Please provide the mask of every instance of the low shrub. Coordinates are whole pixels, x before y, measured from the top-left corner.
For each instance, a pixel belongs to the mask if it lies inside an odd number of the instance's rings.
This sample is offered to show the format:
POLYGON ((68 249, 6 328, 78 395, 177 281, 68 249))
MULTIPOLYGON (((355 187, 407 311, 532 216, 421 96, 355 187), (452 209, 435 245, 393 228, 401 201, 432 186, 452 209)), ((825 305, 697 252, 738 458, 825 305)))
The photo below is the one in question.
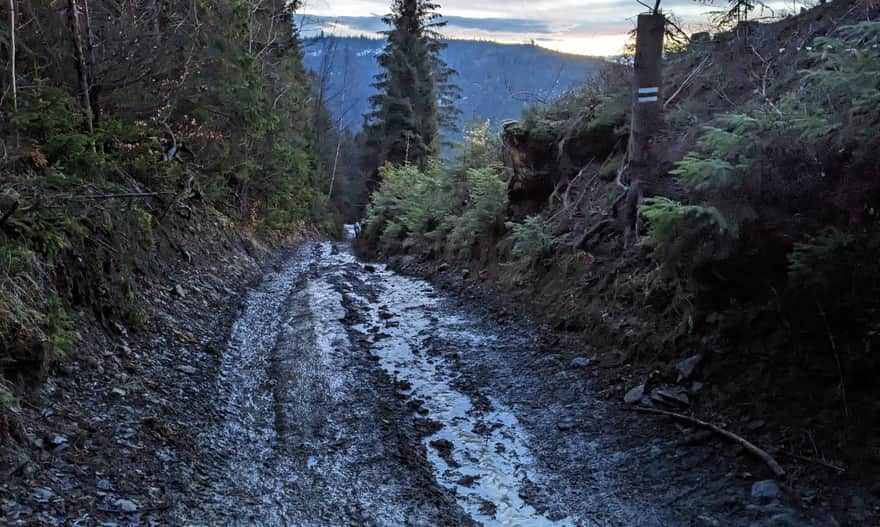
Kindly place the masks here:
POLYGON ((553 238, 552 237, 549 225, 543 219, 538 216, 529 216, 521 223, 507 223, 508 228, 512 228, 514 240, 513 255, 518 261, 531 265, 545 254, 551 247, 553 238))
POLYGON ((507 204, 507 184, 501 177, 502 170, 500 166, 494 165, 477 169, 471 169, 467 171, 467 201, 463 211, 457 215, 450 216, 446 223, 451 227, 449 240, 454 250, 467 252, 477 241, 490 233, 491 229, 506 208, 507 204))

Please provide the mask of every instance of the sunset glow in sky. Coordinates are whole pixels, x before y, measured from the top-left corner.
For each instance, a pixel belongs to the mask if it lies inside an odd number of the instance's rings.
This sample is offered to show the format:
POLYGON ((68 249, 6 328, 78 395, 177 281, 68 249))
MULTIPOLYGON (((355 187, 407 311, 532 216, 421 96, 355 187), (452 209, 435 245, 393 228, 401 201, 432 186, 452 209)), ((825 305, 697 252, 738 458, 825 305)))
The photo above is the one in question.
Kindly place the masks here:
MULTIPOLYGON (((541 46, 566 52, 589 55, 615 55, 621 52, 627 33, 634 27, 636 15, 646 10, 634 0, 439 0, 441 13, 449 20, 444 35, 453 38, 476 38, 505 42, 520 43, 533 41, 541 46)), ((357 35, 372 34, 384 28, 379 18, 389 10, 389 2, 380 0, 308 0, 301 10, 306 16, 304 27, 307 33, 322 29, 328 32, 341 35, 357 35)), ((708 21, 707 12, 716 8, 693 0, 664 0, 662 6, 665 11, 673 13, 683 21, 686 31, 698 31, 705 28, 708 21)), ((775 14, 798 7, 803 3, 774 2, 775 14)))

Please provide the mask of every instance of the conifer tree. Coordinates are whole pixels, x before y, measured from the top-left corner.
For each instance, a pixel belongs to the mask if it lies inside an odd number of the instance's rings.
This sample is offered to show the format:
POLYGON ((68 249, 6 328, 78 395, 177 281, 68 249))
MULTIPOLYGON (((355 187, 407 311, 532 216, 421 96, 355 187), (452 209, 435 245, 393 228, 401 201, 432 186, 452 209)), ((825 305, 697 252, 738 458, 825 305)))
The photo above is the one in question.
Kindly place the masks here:
POLYGON ((366 116, 367 144, 369 151, 366 162, 373 173, 386 162, 398 165, 414 165, 425 169, 429 159, 437 153, 439 142, 439 127, 453 124, 457 118, 454 107, 457 91, 450 81, 455 72, 439 56, 444 46, 437 30, 446 23, 439 21, 438 5, 426 0, 394 0, 391 13, 383 19, 391 28, 385 32, 387 43, 383 52, 378 58, 382 71, 376 78, 375 88, 380 92, 371 99, 373 110, 366 116))

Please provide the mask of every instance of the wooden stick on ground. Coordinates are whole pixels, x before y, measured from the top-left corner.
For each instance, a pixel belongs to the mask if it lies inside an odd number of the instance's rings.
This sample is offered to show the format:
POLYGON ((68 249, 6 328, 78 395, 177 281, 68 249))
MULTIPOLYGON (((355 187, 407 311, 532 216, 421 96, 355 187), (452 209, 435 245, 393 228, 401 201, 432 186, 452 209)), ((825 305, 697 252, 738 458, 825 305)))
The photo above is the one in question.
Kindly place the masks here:
POLYGON ((669 106, 697 75, 699 75, 710 60, 708 55, 694 70, 692 70, 675 92, 664 102, 663 109, 666 110, 669 106))
POLYGON ((805 462, 817 464, 842 473, 846 472, 845 468, 831 463, 822 459, 810 457, 805 456, 785 451, 781 451, 782 454, 805 462))
POLYGON ((780 464, 768 453, 747 440, 725 429, 713 424, 686 415, 668 411, 638 406, 631 408, 635 411, 660 415, 670 417, 696 425, 714 432, 742 446, 748 451, 765 462, 772 471, 778 477, 783 477, 786 473, 780 464))

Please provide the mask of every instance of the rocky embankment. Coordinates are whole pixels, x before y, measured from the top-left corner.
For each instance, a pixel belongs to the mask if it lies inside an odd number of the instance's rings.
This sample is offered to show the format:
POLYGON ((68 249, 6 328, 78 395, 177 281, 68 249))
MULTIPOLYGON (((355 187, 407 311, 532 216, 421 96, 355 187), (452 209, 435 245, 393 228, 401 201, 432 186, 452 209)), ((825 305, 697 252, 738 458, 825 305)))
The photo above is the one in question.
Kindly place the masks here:
POLYGON ((140 330, 100 322, 89 308, 72 314, 76 330, 73 348, 65 358, 54 363, 42 383, 30 390, 9 412, 7 435, 3 438, 0 463, 0 522, 4 525, 137 525, 164 524, 162 517, 196 481, 211 477, 198 468, 205 463, 205 453, 198 448, 197 435, 218 410, 208 395, 224 349, 229 325, 238 312, 243 290, 279 258, 228 228, 211 211, 194 207, 191 216, 163 224, 152 260, 138 263, 138 300, 148 318, 140 330))

